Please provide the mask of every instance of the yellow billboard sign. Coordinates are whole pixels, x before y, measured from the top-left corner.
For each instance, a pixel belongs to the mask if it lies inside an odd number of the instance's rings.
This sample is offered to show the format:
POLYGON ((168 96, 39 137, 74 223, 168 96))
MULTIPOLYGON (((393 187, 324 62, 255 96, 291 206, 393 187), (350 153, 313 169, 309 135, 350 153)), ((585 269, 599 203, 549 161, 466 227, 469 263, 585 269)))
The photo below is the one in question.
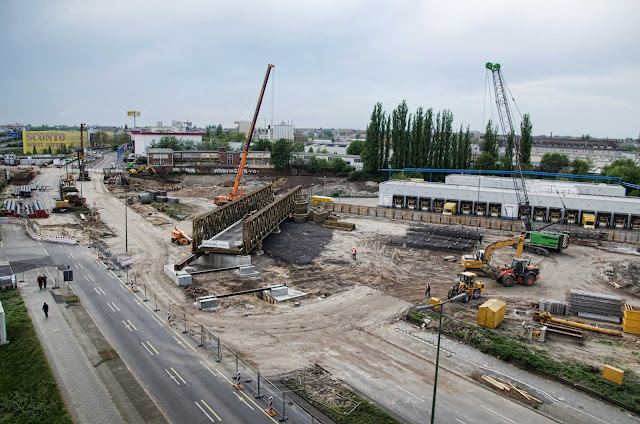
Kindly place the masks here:
POLYGON ((127 111, 127 116, 131 116, 138 117, 140 116, 140 111, 127 111))
MULTIPOLYGON (((63 131, 22 131, 23 139, 23 153, 28 154, 33 154, 35 149, 36 154, 44 154, 49 153, 49 147, 53 153, 61 152, 66 153, 80 145, 80 131, 71 132, 63 131)), ((84 143, 86 149, 89 145, 88 132, 84 130, 84 143)))

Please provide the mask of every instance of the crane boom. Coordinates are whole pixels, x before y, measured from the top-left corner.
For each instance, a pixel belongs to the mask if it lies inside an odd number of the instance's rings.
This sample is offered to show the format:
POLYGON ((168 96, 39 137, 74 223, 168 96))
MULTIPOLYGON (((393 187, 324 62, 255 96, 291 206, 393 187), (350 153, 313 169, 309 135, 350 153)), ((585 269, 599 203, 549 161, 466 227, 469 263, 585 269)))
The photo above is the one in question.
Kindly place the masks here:
POLYGON ((523 218, 526 231, 532 231, 532 219, 530 211, 530 204, 526 188, 526 183, 522 171, 519 149, 519 143, 516 137, 510 108, 507 96, 504 87, 504 81, 501 70, 500 64, 487 62, 486 69, 490 70, 492 74, 495 93, 495 99, 502 131, 505 138, 512 137, 514 145, 517 174, 512 174, 513 181, 520 214, 524 211, 525 214, 523 218))
POLYGON ((214 203, 218 205, 221 205, 234 200, 245 195, 243 191, 240 187, 240 185, 249 150, 250 145, 260 109, 264 94, 271 70, 275 66, 269 63, 268 66, 254 115, 250 129, 247 135, 247 140, 242 155, 239 167, 234 184, 233 189, 229 194, 228 197, 223 196, 219 196, 214 203), (240 193, 237 192, 240 188, 240 193))

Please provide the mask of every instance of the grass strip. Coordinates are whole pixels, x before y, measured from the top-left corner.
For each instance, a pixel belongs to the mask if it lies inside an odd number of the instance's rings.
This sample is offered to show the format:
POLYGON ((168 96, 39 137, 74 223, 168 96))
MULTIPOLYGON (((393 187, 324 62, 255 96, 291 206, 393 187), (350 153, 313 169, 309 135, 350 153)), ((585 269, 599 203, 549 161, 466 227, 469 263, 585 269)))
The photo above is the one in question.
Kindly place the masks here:
POLYGON ((54 379, 53 374, 29 316, 23 300, 18 290, 12 290, 0 293, 0 297, 5 313, 8 344, 0 345, 0 423, 72 423, 54 379))

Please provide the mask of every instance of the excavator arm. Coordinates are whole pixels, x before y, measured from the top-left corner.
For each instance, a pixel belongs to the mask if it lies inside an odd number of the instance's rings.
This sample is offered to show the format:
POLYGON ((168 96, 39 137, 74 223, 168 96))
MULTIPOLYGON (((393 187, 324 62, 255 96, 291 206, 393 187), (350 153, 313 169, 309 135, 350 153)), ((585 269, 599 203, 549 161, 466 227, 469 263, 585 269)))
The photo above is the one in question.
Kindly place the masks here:
POLYGON ((503 247, 510 246, 517 243, 516 258, 520 258, 522 255, 526 234, 525 232, 522 235, 501 240, 498 241, 490 245, 486 248, 483 262, 486 264, 490 264, 492 255, 494 251, 503 247))

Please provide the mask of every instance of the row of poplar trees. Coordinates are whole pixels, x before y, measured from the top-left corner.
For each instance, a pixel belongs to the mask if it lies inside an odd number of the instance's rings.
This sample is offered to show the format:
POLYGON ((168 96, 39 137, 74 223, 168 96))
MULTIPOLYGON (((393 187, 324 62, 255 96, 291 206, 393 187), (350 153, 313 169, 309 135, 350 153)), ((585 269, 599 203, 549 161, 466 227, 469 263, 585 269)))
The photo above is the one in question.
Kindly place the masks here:
POLYGON ((405 100, 389 114, 383 111, 381 102, 375 105, 367 131, 361 156, 364 172, 373 172, 387 168, 401 169, 406 168, 468 168, 471 162, 471 139, 468 126, 465 131, 462 125, 457 133, 453 128, 453 114, 449 109, 438 112, 435 116, 432 108, 425 110, 420 106, 413 115, 409 113, 407 104, 405 100))

